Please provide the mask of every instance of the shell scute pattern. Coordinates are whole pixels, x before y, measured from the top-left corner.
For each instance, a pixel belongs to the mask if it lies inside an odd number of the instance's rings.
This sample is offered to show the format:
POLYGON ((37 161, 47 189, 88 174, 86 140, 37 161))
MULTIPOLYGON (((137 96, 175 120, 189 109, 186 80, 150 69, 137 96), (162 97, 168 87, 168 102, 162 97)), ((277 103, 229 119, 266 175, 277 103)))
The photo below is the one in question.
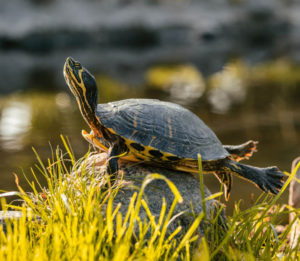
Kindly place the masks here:
POLYGON ((171 154, 168 156, 177 156, 183 158, 197 159, 197 154, 200 153, 203 160, 213 160, 225 158, 230 154, 223 148, 221 143, 214 133, 194 114, 181 106, 175 104, 156 100, 134 99, 129 99, 105 104, 99 104, 97 108, 97 113, 100 120, 105 126, 114 130, 119 135, 128 139, 132 142, 138 143, 145 146, 149 146, 161 152, 171 154), (171 128, 172 135, 169 134, 171 128))

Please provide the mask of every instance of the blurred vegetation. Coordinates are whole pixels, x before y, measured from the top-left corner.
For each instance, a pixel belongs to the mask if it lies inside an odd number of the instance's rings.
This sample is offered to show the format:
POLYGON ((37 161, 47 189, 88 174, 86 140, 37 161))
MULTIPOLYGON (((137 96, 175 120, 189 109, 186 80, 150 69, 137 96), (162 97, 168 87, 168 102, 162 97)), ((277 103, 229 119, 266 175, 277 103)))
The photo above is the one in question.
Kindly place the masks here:
POLYGON ((131 88, 127 85, 105 74, 96 74, 95 76, 98 86, 98 99, 100 103, 104 103, 107 102, 121 99, 129 92, 131 88))
POLYGON ((166 65, 161 65, 150 67, 145 74, 146 86, 169 93, 170 99, 184 103, 192 103, 200 99, 204 104, 208 102, 214 112, 220 113, 224 113, 237 106, 246 108, 256 111, 261 111, 272 108, 273 104, 285 103, 287 107, 297 107, 300 94, 300 66, 286 59, 279 59, 271 62, 261 63, 252 67, 242 60, 237 59, 227 63, 222 70, 205 78, 202 75, 194 66, 185 64, 175 65, 170 66, 166 65))
POLYGON ((183 64, 181 65, 164 65, 156 66, 149 68, 145 75, 146 81, 146 85, 150 88, 154 88, 162 90, 170 93, 171 99, 175 100, 179 100, 183 102, 191 102, 196 100, 201 97, 205 89, 205 83, 201 73, 193 66, 189 64, 183 64))

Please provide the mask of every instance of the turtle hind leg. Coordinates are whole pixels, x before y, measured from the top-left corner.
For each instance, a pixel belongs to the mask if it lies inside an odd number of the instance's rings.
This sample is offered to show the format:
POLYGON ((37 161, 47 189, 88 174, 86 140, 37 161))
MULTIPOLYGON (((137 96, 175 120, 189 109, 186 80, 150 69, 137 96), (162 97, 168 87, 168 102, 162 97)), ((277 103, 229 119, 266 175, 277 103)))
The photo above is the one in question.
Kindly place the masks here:
POLYGON ((258 143, 257 141, 253 141, 251 140, 247 142, 239 145, 224 145, 223 147, 231 154, 230 156, 233 160, 238 161, 245 159, 249 159, 256 150, 256 147, 258 143))
POLYGON ((217 178, 222 185, 223 183, 224 191, 224 196, 226 201, 230 200, 229 199, 232 185, 232 174, 229 172, 217 171, 219 172, 215 172, 214 174, 217 178))
POLYGON ((235 162, 229 159, 224 161, 224 168, 228 171, 230 171, 235 174, 253 183, 258 187, 265 192, 275 194, 279 192, 282 187, 284 183, 284 174, 276 167, 271 167, 261 168, 243 164, 235 162))

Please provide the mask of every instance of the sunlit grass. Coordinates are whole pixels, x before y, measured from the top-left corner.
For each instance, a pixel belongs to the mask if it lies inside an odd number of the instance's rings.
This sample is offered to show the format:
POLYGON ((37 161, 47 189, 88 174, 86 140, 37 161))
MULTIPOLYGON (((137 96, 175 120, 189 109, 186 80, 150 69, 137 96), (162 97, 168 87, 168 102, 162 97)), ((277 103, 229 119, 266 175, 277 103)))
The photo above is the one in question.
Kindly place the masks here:
MULTIPOLYGON (((38 164, 31 170, 35 177, 42 174, 47 181, 48 189, 42 188, 37 178, 35 183, 31 182, 32 192, 27 194, 19 185, 19 193, 24 202, 23 206, 13 206, 8 204, 2 199, 3 210, 12 209, 23 211, 24 215, 20 220, 7 221, 7 233, 3 232, 0 225, 0 260, 179 260, 245 260, 296 260, 300 258, 298 241, 295 248, 290 247, 289 238, 293 222, 285 228, 280 235, 275 228, 280 222, 281 215, 286 215, 293 211, 297 219, 300 214, 299 210, 277 205, 277 202, 283 191, 276 197, 262 195, 251 208, 241 211, 237 202, 233 215, 227 219, 227 225, 220 224, 221 209, 207 221, 203 212, 196 217, 186 233, 182 235, 180 226, 171 234, 166 233, 174 212, 175 206, 181 202, 182 198, 175 185, 164 176, 157 174, 151 174, 146 177, 139 191, 133 194, 126 214, 122 215, 120 211, 120 204, 114 204, 114 199, 120 189, 120 185, 108 188, 101 188, 99 179, 96 174, 87 176, 89 172, 83 166, 80 172, 70 172, 79 168, 85 161, 89 154, 77 162, 65 141, 66 153, 58 148, 45 165, 38 156, 38 164), (167 183, 174 195, 174 201, 169 209, 163 203, 160 217, 155 219, 142 195, 145 188, 153 179, 162 179, 167 183), (201 239, 197 229, 202 221, 205 225, 205 234, 201 239), (145 209, 148 217, 144 220, 139 216, 141 207, 145 209)), ((285 190, 296 171, 296 169, 290 176, 283 190, 285 190)))

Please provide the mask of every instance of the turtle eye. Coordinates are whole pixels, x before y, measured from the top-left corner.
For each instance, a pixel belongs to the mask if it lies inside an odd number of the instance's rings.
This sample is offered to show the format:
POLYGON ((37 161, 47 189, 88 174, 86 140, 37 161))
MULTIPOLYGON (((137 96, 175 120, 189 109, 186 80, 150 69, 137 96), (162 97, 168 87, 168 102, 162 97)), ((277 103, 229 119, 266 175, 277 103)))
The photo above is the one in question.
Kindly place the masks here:
POLYGON ((77 69, 81 69, 82 67, 80 63, 76 62, 75 61, 74 67, 77 69))

